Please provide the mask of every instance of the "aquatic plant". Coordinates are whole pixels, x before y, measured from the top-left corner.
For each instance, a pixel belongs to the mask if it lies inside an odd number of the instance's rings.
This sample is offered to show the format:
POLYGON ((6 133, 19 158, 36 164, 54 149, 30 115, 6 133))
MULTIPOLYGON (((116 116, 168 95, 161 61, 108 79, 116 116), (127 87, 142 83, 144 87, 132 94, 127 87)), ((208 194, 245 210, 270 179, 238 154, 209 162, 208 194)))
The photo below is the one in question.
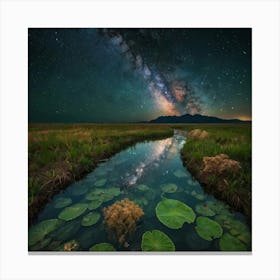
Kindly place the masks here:
POLYGON ((79 244, 81 248, 86 249, 87 249, 94 244, 95 241, 94 241, 96 233, 95 229, 93 229, 90 227, 82 227, 77 236, 76 239, 79 244))
POLYGON ((167 183, 169 184, 165 184, 161 185, 161 190, 166 193, 173 193, 177 191, 177 185, 172 183, 167 183))
POLYGON ((205 196, 203 194, 199 193, 194 190, 191 192, 189 193, 194 197, 199 200, 204 200, 205 196))
POLYGON ((95 189, 86 195, 86 199, 89 200, 98 200, 104 202, 110 201, 111 200, 115 197, 119 195, 121 192, 119 188, 115 187, 108 187, 110 188, 95 189))
POLYGON ((28 247, 29 251, 39 251, 45 249, 45 247, 47 247, 50 243, 52 240, 52 238, 51 237, 47 237, 43 239, 36 243, 36 244, 28 247))
POLYGON ((173 242, 166 234, 161 231, 157 230, 154 230, 150 231, 146 231, 142 236, 142 240, 141 245, 142 251, 175 251, 175 246, 173 242))
POLYGON ((88 249, 90 250, 88 251, 95 251, 99 252, 110 251, 116 251, 114 247, 112 247, 114 246, 108 243, 98 243, 100 244, 96 244, 88 249))
POLYGON ((85 194, 88 190, 88 189, 86 185, 82 185, 77 184, 73 185, 70 189, 70 193, 75 196, 79 196, 85 194))
POLYGON ((179 169, 177 170, 173 173, 175 177, 176 176, 178 178, 183 178, 188 176, 185 172, 179 169))
POLYGON ((70 198, 65 198, 61 197, 57 199, 54 202, 54 208, 63 208, 70 205, 72 203, 72 199, 70 198))
POLYGON ((83 217, 82 222, 81 220, 81 225, 84 226, 91 226, 97 223, 101 216, 98 212, 91 212, 89 213, 83 217))
POLYGON ((31 246, 35 244, 39 241, 41 240, 48 234, 57 228, 61 223, 62 222, 57 219, 48 219, 50 220, 45 220, 37 224, 29 229, 28 236, 28 245, 31 246))
POLYGON ((141 191, 145 191, 143 192, 150 190, 150 189, 147 185, 141 184, 136 187, 137 189, 137 190, 141 191))
POLYGON ((136 228, 136 223, 144 214, 143 210, 139 206, 133 202, 126 198, 116 202, 107 208, 103 208, 104 222, 109 232, 109 237, 113 239, 117 238, 117 241, 122 245, 125 241, 127 235, 131 235, 135 232, 136 228))
POLYGON ((91 210, 97 209, 97 208, 101 206, 102 202, 101 200, 97 199, 93 200, 88 204, 88 209, 91 210))
POLYGON ((157 204, 156 209, 156 215, 160 222, 164 224, 166 226, 173 229, 178 229, 182 227, 185 222, 189 223, 193 223, 195 219, 196 215, 192 209, 192 208, 185 204, 177 200, 171 199, 165 199, 163 200, 157 204))
POLYGON ((237 238, 228 233, 225 233, 222 237, 219 242, 219 244, 221 251, 246 251, 247 249, 246 245, 244 244, 237 238))
POLYGON ((84 213, 87 209, 88 208, 88 204, 84 203, 78 203, 68 207, 64 208, 60 213, 58 216, 59 218, 63 220, 68 221, 72 220, 78 217, 84 213))
POLYGON ((73 236, 79 231, 80 227, 80 221, 78 220, 74 220, 67 222, 51 233, 50 236, 59 241, 66 241, 72 239, 73 236))
POLYGON ((101 187, 105 185, 107 181, 107 179, 101 179, 97 181, 94 183, 94 186, 99 187, 101 187))
POLYGON ((251 233, 249 231, 245 231, 236 236, 237 238, 249 247, 251 246, 251 233))
POLYGON ((223 233, 223 230, 221 226, 216 222, 206 217, 198 217, 196 221, 196 224, 195 229, 200 237, 206 240, 210 241, 213 239, 221 237, 223 233))
POLYGON ((198 214, 200 214, 204 216, 215 216, 215 212, 210 208, 207 202, 205 203, 201 203, 196 205, 195 210, 198 214))
POLYGON ((147 206, 148 204, 148 200, 144 197, 140 197, 133 199, 133 203, 134 202, 140 206, 140 207, 147 206))

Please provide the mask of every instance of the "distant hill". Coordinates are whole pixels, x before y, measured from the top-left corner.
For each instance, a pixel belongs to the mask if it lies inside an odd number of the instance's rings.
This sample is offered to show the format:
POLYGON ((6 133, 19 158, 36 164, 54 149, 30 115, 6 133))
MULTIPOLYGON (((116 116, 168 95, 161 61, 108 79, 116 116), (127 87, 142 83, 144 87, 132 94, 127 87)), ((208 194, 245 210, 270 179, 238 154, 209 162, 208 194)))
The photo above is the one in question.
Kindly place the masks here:
POLYGON ((205 116, 198 114, 193 115, 187 114, 179 116, 161 116, 153 120, 149 121, 146 122, 149 123, 251 123, 251 121, 244 121, 237 119, 223 119, 215 117, 209 116, 205 116))

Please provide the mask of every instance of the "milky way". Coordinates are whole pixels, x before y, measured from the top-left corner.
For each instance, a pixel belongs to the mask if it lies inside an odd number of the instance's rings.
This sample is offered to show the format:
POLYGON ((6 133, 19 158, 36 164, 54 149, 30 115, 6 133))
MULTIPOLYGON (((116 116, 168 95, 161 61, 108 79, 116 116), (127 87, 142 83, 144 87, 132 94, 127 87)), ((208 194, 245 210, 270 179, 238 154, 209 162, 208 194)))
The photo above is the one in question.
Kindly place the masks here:
POLYGON ((157 107, 169 115, 180 115, 186 113, 195 114, 201 112, 201 101, 199 97, 195 96, 189 85, 188 86, 184 80, 177 80, 175 79, 169 84, 164 77, 156 67, 156 65, 150 65, 148 60, 145 63, 140 52, 135 54, 133 52, 133 46, 134 42, 131 43, 132 47, 128 44, 119 32, 113 29, 102 29, 103 34, 109 38, 114 46, 123 54, 124 54, 126 59, 130 61, 135 70, 141 77, 147 81, 148 87, 151 94, 151 98, 154 100, 157 107))
POLYGON ((29 51, 29 120, 43 122, 115 122, 148 120, 161 115, 201 114, 229 118, 236 117, 246 119, 251 119, 251 29, 106 29, 29 29, 28 35, 29 51))

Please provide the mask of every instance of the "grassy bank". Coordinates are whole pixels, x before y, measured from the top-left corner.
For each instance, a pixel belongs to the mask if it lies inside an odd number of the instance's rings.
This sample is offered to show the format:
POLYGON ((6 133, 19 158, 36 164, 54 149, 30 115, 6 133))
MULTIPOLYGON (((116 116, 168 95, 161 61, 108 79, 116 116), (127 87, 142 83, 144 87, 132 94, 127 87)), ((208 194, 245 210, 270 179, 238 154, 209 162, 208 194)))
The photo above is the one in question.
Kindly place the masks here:
POLYGON ((109 157, 123 149, 139 141, 164 138, 173 134, 173 129, 167 125, 148 125, 144 124, 122 125, 111 125, 79 124, 75 125, 59 124, 30 124, 28 136, 28 186, 29 208, 29 223, 32 223, 43 206, 58 192, 72 182, 77 180, 90 171, 95 167, 97 163, 109 157))
POLYGON ((192 129, 199 129, 207 131, 210 134, 202 140, 188 137, 186 143, 181 152, 182 158, 185 165, 196 179, 202 184, 207 192, 214 195, 217 198, 225 201, 234 208, 242 212, 249 217, 251 216, 251 125, 230 125, 195 125, 187 127, 189 132, 192 129), (215 175, 214 174, 206 178, 202 176, 203 162, 203 157, 213 157, 220 154, 225 154, 229 156, 229 158, 239 162, 241 167, 239 172, 234 174, 229 172, 220 177, 215 175))

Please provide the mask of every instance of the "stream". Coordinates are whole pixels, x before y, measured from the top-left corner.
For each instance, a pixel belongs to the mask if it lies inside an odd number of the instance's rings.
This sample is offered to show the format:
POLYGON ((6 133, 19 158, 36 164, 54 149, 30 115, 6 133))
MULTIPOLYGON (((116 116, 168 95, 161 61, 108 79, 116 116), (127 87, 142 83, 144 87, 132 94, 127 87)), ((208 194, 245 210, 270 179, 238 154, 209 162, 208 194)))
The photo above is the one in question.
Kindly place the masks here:
POLYGON ((238 233, 238 236, 244 235, 244 228, 247 238, 243 244, 247 249, 251 251, 248 239, 251 235, 246 218, 241 213, 233 211, 224 203, 207 194, 200 185, 183 166, 180 156, 180 150, 186 142, 186 135, 176 130, 174 136, 161 140, 141 142, 120 152, 106 161, 99 164, 96 169, 80 180, 73 183, 54 197, 39 214, 37 222, 33 227, 46 220, 59 219, 59 215, 65 208, 75 204, 90 204, 92 200, 92 194, 99 191, 114 190, 114 194, 108 197, 103 203, 92 210, 87 209, 80 215, 68 221, 63 221, 53 230, 41 235, 41 239, 36 237, 29 245, 29 251, 57 251, 66 241, 75 240, 79 245, 79 251, 87 251, 94 245, 100 243, 111 243, 117 251, 141 251, 141 244, 142 236, 145 232, 157 229, 166 234, 173 242, 177 251, 220 251, 219 238, 215 238, 210 241, 198 235, 196 229, 196 223, 184 223, 180 229, 172 229, 160 222, 156 215, 155 209, 158 203, 164 199, 174 199, 184 203, 193 209, 197 216, 203 216, 197 207, 209 203, 216 206, 213 214, 205 215, 221 224, 224 233, 229 232, 233 234, 232 230, 236 229, 232 224, 228 225, 224 220, 229 216, 231 221, 235 221, 235 225, 242 225, 243 232, 238 233), (127 198, 136 203, 143 209, 144 215, 141 219, 134 234, 126 239, 125 246, 121 245, 115 240, 110 239, 103 221, 102 209, 123 198, 127 198), (82 225, 83 217, 93 211, 100 214, 99 220, 94 225, 82 225), (178 189, 169 192, 164 189, 165 184, 175 184, 178 189))

